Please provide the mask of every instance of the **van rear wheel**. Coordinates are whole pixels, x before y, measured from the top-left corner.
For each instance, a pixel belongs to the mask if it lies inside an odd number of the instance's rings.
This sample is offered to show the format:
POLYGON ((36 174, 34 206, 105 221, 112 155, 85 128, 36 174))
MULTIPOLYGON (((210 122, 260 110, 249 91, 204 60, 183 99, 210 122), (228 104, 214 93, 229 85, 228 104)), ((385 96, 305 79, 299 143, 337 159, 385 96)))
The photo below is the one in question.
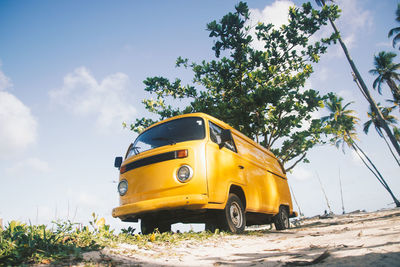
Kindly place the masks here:
POLYGON ((230 231, 233 233, 241 233, 244 231, 246 224, 246 219, 244 207, 241 200, 240 199, 236 194, 230 193, 228 199, 223 215, 224 227, 225 225, 226 230, 230 231))
POLYGON ((279 213, 275 216, 274 221, 274 223, 276 230, 284 230, 289 228, 290 227, 288 209, 284 206, 280 206, 279 211, 279 213))

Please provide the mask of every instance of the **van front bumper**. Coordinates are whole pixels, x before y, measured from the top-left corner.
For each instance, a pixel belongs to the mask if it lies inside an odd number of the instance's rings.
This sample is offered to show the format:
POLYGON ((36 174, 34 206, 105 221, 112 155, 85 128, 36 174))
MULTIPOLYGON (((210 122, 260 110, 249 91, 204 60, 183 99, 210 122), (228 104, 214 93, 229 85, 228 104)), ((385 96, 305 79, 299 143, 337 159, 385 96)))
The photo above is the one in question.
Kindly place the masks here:
POLYGON ((148 200, 127 204, 117 207, 112 210, 112 217, 118 217, 122 219, 128 217, 134 217, 139 214, 163 210, 180 209, 200 209, 208 203, 208 199, 207 195, 197 194, 193 194, 191 195, 176 196, 170 197, 166 197, 148 200))

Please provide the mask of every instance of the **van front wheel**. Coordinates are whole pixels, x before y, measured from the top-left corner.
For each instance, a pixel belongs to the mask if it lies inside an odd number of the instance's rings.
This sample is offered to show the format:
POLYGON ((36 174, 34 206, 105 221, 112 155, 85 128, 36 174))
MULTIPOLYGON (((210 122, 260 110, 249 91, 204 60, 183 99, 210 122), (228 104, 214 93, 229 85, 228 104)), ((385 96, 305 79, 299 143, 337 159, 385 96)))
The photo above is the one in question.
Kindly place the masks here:
POLYGON ((244 231, 246 224, 246 218, 243 204, 239 197, 235 194, 231 193, 229 196, 224 212, 224 220, 226 228, 233 233, 241 233, 244 231))
POLYGON ((146 235, 152 233, 153 233, 157 228, 160 233, 169 232, 171 231, 171 224, 162 222, 157 222, 156 219, 152 218, 144 218, 142 219, 141 220, 141 230, 142 234, 146 235))
POLYGON ((274 222, 276 230, 284 230, 289 228, 290 227, 289 220, 288 210, 286 207, 282 206, 280 206, 279 211, 274 220, 274 222))

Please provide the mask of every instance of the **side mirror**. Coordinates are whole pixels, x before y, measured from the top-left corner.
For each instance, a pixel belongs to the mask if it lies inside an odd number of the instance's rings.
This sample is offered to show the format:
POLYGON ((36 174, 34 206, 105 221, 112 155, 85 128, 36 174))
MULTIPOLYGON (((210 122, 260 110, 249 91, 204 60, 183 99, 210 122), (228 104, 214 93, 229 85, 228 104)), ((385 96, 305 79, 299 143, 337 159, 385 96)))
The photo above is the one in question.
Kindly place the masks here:
POLYGON ((219 146, 220 150, 225 144, 225 143, 230 141, 231 139, 232 141, 232 135, 230 130, 228 129, 223 129, 221 133, 221 143, 220 141, 219 146))
POLYGON ((121 167, 123 159, 122 157, 117 157, 115 158, 114 167, 119 168, 121 167))

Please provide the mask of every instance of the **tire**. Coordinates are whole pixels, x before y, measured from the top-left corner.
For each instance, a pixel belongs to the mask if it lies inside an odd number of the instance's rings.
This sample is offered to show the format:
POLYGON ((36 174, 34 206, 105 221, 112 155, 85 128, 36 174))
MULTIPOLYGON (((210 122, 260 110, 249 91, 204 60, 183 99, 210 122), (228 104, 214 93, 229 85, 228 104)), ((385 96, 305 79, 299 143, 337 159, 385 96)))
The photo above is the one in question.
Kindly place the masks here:
POLYGON ((157 222, 155 218, 142 218, 141 221, 141 231, 143 235, 146 235, 152 233, 153 233, 157 228, 160 233, 168 232, 171 231, 171 224, 163 222, 157 222))
POLYGON ((230 231, 230 232, 239 234, 244 232, 244 231, 246 224, 246 219, 244 207, 241 200, 240 199, 236 194, 231 193, 229 195, 227 203, 223 213, 223 225, 225 229, 224 230, 230 231))
POLYGON ((167 223, 162 222, 164 223, 159 223, 156 228, 158 228, 159 232, 162 233, 167 232, 171 232, 171 224, 167 223))
POLYGON ((282 230, 289 229, 290 227, 288 209, 284 206, 280 206, 279 211, 279 213, 275 216, 274 221, 274 223, 276 230, 282 230))
POLYGON ((141 233, 144 235, 146 235, 154 232, 157 227, 154 219, 150 218, 142 218, 141 221, 141 233))
POLYGON ((209 232, 215 233, 216 229, 220 229, 220 226, 219 228, 216 222, 207 222, 205 225, 205 230, 207 231, 211 231, 209 232))

